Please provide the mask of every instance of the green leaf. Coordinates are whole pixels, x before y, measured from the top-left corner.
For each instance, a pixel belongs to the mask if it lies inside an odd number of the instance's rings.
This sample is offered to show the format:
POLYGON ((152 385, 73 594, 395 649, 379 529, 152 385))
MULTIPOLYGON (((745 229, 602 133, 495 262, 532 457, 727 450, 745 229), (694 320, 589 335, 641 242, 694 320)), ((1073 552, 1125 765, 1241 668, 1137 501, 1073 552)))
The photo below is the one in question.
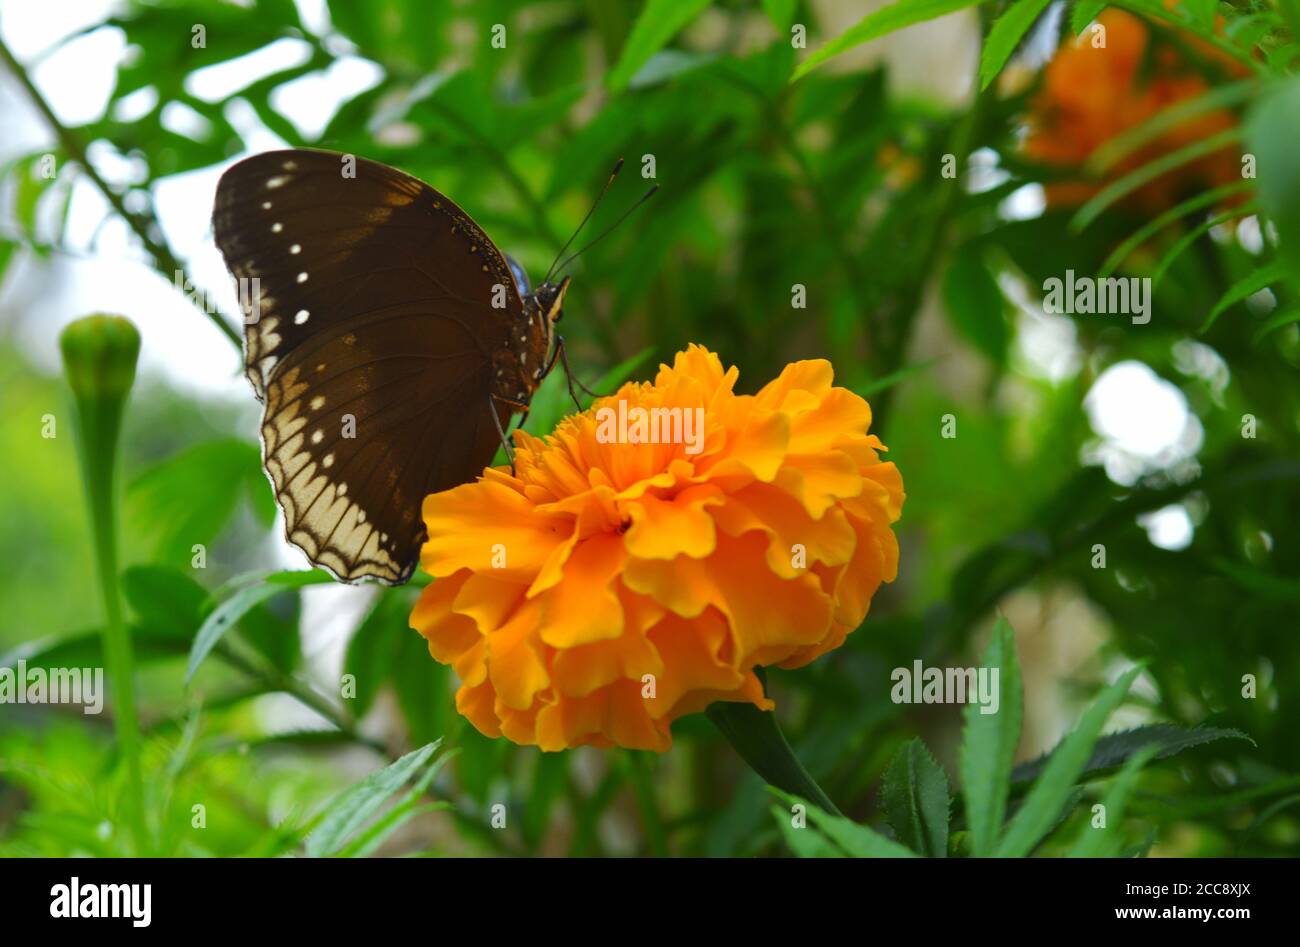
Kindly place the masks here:
POLYGON ((259 575, 249 585, 245 576, 230 583, 235 587, 234 593, 220 602, 206 618, 195 636, 191 650, 185 680, 187 686, 202 662, 227 632, 255 607, 285 590, 330 581, 329 575, 318 570, 296 570, 259 575))
MULTIPOLYGON (((41 668, 45 669, 77 667, 82 668, 104 667, 103 631, 95 630, 39 639, 25 643, 0 656, 0 668, 15 667, 21 658, 28 669, 41 668)), ((149 626, 130 627, 135 659, 142 663, 184 656, 188 650, 189 640, 162 633, 149 626)))
POLYGON ((189 576, 176 569, 157 565, 141 565, 128 568, 122 575, 122 586, 125 598, 136 614, 141 625, 145 625, 162 633, 189 640, 200 625, 208 594, 205 588, 189 576))
POLYGON ((1119 134, 1100 145, 1086 163, 1086 171, 1094 176, 1102 174, 1131 154, 1150 144, 1180 125, 1206 113, 1240 105, 1260 95, 1260 82, 1255 79, 1247 79, 1215 87, 1194 98, 1179 102, 1154 114, 1136 126, 1119 134))
POLYGON ((913 376, 935 365, 946 356, 940 356, 907 366, 863 385, 854 388, 855 393, 864 398, 869 398, 880 392, 892 387, 913 376))
POLYGON ((409 730, 411 741, 418 742, 433 739, 434 735, 447 732, 452 725, 454 702, 449 679, 450 669, 434 660, 430 654, 427 640, 408 626, 397 641, 393 669, 393 678, 398 700, 409 730))
POLYGON ((1250 214, 1256 209, 1257 203, 1252 201, 1211 217, 1190 230, 1176 241, 1159 260, 1152 272, 1152 286, 1158 286, 1166 271, 1179 256, 1194 244, 1196 240, 1214 228, 1250 214))
POLYGON ((350 702, 351 714, 359 720, 370 709, 382 685, 390 678, 401 639, 406 636, 415 634, 409 626, 409 610, 402 595, 380 592, 371 609, 350 639, 344 657, 343 672, 353 676, 355 684, 355 696, 350 702))
POLYGON ((641 12, 621 53, 618 63, 608 76, 607 82, 611 91, 622 91, 640 69, 681 30, 691 22, 710 4, 710 0, 649 0, 641 12))
POLYGON ((943 288, 947 313, 960 334, 999 367, 1004 363, 1009 339, 1009 331, 1004 312, 1005 307, 1002 293, 975 245, 968 244, 955 251, 944 277, 943 288))
POLYGON ((1101 827, 1093 827, 1091 819, 1086 821, 1069 853, 1067 857, 1096 857, 1117 855, 1122 847, 1121 827, 1125 809, 1141 770, 1154 758, 1159 750, 1158 745, 1148 744, 1131 755, 1119 773, 1112 782, 1102 802, 1105 824, 1101 827))
POLYGON ((1071 11, 1070 28, 1074 35, 1080 35, 1100 14, 1104 8, 1108 5, 1107 0, 1076 0, 1071 11))
POLYGON ((826 836, 814 829, 795 827, 792 822, 791 813, 777 805, 773 805, 770 810, 787 844, 797 857, 806 858, 818 858, 827 857, 842 858, 846 857, 845 853, 831 842, 826 836))
POLYGON ((797 6, 797 0, 762 0, 762 8, 769 19, 778 30, 788 32, 792 27, 797 6))
MULTIPOLYGON (((1225 739, 1244 740, 1253 743, 1247 735, 1237 729, 1207 727, 1185 728, 1170 724, 1154 724, 1109 734, 1098 740, 1083 770, 1084 777, 1091 777, 1121 765, 1146 746, 1155 745, 1157 749, 1156 760, 1165 759, 1190 748, 1225 739)), ((1030 782, 1040 777, 1052 754, 1048 753, 1034 760, 1023 763, 1016 767, 1012 774, 1012 783, 1030 782)))
POLYGON ((1001 857, 1022 857, 1028 855, 1058 819, 1099 738, 1101 729, 1113 711, 1121 704, 1143 666, 1139 665, 1132 668, 1104 690, 1084 714, 1079 723, 1049 756, 1041 775, 1027 794, 1021 808, 1010 821, 995 853, 1001 857))
POLYGON ((882 791, 882 800, 888 822, 894 830, 899 841, 919 854, 928 857, 946 857, 948 846, 949 797, 947 777, 921 740, 917 738, 908 742, 897 752, 885 773, 882 791))
POLYGON ((444 765, 455 756, 457 751, 453 750, 436 758, 418 781, 407 794, 401 803, 397 804, 363 831, 339 853, 343 857, 367 857, 380 847, 386 839, 412 819, 424 814, 449 808, 450 802, 421 802, 422 798, 444 765))
POLYGON ((1102 278, 1109 277, 1126 257, 1162 229, 1192 212, 1213 205, 1226 198, 1250 189, 1250 182, 1239 181, 1202 192, 1179 203, 1148 222, 1123 241, 1105 260, 1097 275, 1102 278))
POLYGON ((522 835, 531 849, 539 844, 546 832, 555 803, 561 798, 567 786, 569 770, 569 757, 564 754, 544 753, 535 755, 534 764, 535 768, 529 781, 530 791, 526 800, 521 820, 522 835))
POLYGON ((796 792, 813 800, 824 809, 838 815, 839 810, 798 761, 778 725, 773 712, 761 710, 749 703, 717 701, 708 706, 706 714, 747 764, 770 785, 788 792, 796 792))
POLYGON ((441 741, 435 741, 407 754, 384 769, 370 775, 354 786, 344 791, 326 808, 312 833, 306 839, 305 848, 308 857, 320 857, 337 853, 342 849, 354 832, 379 810, 387 800, 420 771, 436 750, 441 741))
POLYGON ((909 26, 937 18, 950 13, 985 2, 985 0, 899 0, 889 6, 870 13, 857 24, 815 51, 795 69, 790 81, 796 81, 825 62, 857 46, 909 26))
POLYGON ((965 726, 960 755, 960 770, 972 853, 978 857, 988 856, 994 851, 1005 814, 1014 754, 1020 738, 1023 695, 1013 629, 1004 618, 999 618, 993 632, 993 637, 981 663, 984 668, 999 668, 999 707, 997 713, 983 714, 979 705, 970 702, 964 710, 965 726))
POLYGON ((1252 344, 1258 345, 1265 337, 1274 331, 1287 325, 1300 321, 1300 307, 1285 308, 1271 316, 1252 336, 1252 344))
POLYGON ((1226 291, 1212 309, 1209 315, 1198 331, 1199 335, 1207 332, 1214 324, 1222 313, 1234 305, 1273 284, 1281 282, 1287 274, 1287 266, 1282 262, 1278 261, 1261 267, 1235 283, 1226 291))
POLYGON ((805 813, 810 822, 850 856, 864 858, 913 858, 917 855, 909 849, 864 826, 859 825, 840 815, 829 813, 803 798, 772 787, 772 792, 791 806, 799 805, 804 807, 805 813))
POLYGON ((1291 77, 1270 90, 1248 116, 1245 135, 1248 151, 1255 156, 1258 179, 1258 193, 1261 206, 1277 228, 1280 254, 1289 265, 1292 279, 1300 284, 1300 145, 1297 141, 1296 129, 1300 127, 1300 77, 1291 77))
POLYGON ((258 448, 241 440, 224 439, 200 444, 176 454, 137 477, 128 488, 128 508, 140 531, 156 537, 156 556, 167 564, 179 567, 190 563, 194 544, 210 545, 228 524, 250 482, 257 479, 266 487, 258 448))
POLYGON ((1300 579, 1279 576, 1245 565, 1235 562, 1228 558, 1216 555, 1211 560, 1216 570, 1255 596, 1282 601, 1300 601, 1300 579))
POLYGON ((1171 170, 1221 150, 1237 141, 1240 136, 1239 130, 1234 127, 1195 141, 1183 147, 1159 156, 1108 184, 1080 208, 1070 222, 1069 227, 1074 232, 1082 231, 1099 217, 1104 210, 1128 195, 1171 170))
POLYGON ((981 89, 986 89, 998 75, 1022 40, 1042 13, 1050 4, 1052 0, 1017 0, 995 21, 984 43, 981 54, 980 71, 981 89))

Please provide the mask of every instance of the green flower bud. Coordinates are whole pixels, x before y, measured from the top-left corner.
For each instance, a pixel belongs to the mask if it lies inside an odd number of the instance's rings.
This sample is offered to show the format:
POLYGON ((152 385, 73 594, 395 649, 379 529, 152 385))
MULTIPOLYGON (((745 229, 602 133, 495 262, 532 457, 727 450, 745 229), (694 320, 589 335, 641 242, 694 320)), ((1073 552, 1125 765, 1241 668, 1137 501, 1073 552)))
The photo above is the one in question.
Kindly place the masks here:
POLYGON ((81 318, 68 325, 61 335, 60 342, 67 379, 78 401, 103 398, 119 400, 125 397, 133 385, 140 346, 140 335, 134 324, 122 316, 94 315, 81 318))

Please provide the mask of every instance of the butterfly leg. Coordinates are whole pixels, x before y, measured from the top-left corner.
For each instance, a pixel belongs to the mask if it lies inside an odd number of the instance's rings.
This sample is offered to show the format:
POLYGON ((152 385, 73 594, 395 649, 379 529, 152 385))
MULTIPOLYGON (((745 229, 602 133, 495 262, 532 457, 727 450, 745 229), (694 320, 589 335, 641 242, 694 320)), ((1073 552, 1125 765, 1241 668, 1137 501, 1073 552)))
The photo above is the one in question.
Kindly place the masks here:
POLYGON ((512 448, 501 425, 500 419, 496 409, 495 401, 498 400, 493 394, 489 393, 489 408, 495 424, 503 448, 510 462, 512 477, 516 474, 514 453, 512 448))
POLYGON ((568 362, 564 338, 556 335, 556 352, 552 357, 550 366, 548 366, 548 373, 557 358, 561 361, 566 377, 569 393, 579 411, 584 409, 574 390, 575 385, 585 393, 594 398, 599 397, 598 393, 590 389, 574 376, 568 362))

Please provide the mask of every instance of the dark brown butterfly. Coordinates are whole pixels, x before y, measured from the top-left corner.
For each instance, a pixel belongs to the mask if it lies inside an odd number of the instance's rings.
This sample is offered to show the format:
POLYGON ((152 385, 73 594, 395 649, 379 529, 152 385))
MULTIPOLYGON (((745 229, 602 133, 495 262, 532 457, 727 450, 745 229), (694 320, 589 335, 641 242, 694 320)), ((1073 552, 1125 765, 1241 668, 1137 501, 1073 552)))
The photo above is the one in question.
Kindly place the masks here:
POLYGON ((238 283, 245 316, 245 372, 264 408, 261 429, 263 462, 286 522, 286 539, 340 580, 402 584, 412 575, 425 534, 419 510, 424 496, 473 480, 490 462, 514 412, 525 411, 535 390, 562 351, 554 335, 569 278, 529 289, 526 278, 460 207, 422 181, 383 164, 313 149, 263 153, 231 166, 218 183, 213 220, 215 240, 238 283))

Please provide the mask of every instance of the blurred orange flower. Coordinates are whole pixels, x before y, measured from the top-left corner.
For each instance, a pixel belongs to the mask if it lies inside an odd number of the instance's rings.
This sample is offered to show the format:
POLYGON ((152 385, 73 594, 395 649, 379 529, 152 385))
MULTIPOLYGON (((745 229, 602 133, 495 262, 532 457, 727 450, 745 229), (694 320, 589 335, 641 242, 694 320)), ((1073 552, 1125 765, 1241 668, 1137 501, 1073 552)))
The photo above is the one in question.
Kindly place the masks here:
POLYGON ((545 439, 516 432, 516 472, 492 467, 477 481, 426 498, 423 511, 429 534, 421 564, 437 580, 425 589, 410 619, 436 660, 454 667, 461 681, 456 706, 482 733, 552 750, 586 744, 664 750, 671 746, 670 722, 720 699, 773 707, 752 669, 761 666, 799 667, 836 647, 861 623, 881 582, 895 579, 899 551, 891 525, 899 518, 905 493, 898 469, 880 459, 866 400, 832 384, 833 369, 827 360, 796 361, 753 397, 733 393, 738 371, 702 347, 692 346, 660 369, 653 383, 632 383, 565 420, 545 439))
MULTIPOLYGON (((1023 145, 1024 154, 1044 164, 1073 169, 1083 165, 1099 147, 1172 106, 1209 91, 1208 83, 1170 46, 1151 51, 1150 29, 1136 16, 1110 8, 1095 20, 1104 29, 1105 47, 1093 47, 1089 30, 1064 42, 1045 69, 1042 89, 1034 99, 1028 119, 1029 133, 1023 145)), ((1227 147, 1166 173, 1129 196, 1129 204, 1141 212, 1157 212, 1171 206, 1190 188, 1212 188, 1240 179, 1240 160, 1235 148, 1227 147)), ((1211 110, 1177 124, 1109 170, 1112 180, 1157 157, 1230 128, 1237 122, 1231 111, 1211 110)), ((1057 207, 1081 204, 1108 182, 1078 181, 1053 182, 1046 186, 1048 205, 1057 207)), ((1190 38, 1188 44, 1204 52, 1207 58, 1234 75, 1244 74, 1242 67, 1206 45, 1190 38)))

